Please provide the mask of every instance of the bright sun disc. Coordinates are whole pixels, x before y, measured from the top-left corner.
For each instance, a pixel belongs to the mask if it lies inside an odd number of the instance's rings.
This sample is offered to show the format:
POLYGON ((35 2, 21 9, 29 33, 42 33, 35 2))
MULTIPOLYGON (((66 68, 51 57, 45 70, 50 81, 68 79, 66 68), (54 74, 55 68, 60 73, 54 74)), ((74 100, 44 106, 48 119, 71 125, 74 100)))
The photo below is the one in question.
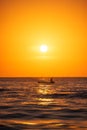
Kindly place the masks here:
POLYGON ((40 47, 40 51, 43 52, 47 52, 48 48, 47 45, 41 45, 40 47))

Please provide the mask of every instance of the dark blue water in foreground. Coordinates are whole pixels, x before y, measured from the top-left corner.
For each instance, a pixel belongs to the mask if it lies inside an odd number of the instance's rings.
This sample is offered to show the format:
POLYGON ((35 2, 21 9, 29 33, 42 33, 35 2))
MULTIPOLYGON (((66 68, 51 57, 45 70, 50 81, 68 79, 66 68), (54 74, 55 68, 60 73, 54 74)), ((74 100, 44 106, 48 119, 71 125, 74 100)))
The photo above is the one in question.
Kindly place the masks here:
MULTIPOLYGON (((87 130, 87 78, 54 78, 55 83, 53 84, 43 84, 36 82, 40 79, 36 78, 0 78, 0 130, 51 130, 56 130, 54 129, 63 130, 87 130)), ((44 80, 48 80, 47 78, 44 80)))

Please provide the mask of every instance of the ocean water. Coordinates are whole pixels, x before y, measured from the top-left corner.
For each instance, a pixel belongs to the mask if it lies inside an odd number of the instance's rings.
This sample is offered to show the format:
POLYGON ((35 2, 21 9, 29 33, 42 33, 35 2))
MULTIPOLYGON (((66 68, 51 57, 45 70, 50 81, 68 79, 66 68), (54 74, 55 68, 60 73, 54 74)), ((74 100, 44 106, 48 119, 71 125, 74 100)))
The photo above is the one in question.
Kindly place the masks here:
MULTIPOLYGON (((55 83, 53 84, 48 84, 38 83, 39 78, 0 78, 0 130, 56 130, 54 129, 61 130, 87 130, 87 78, 54 78, 55 83)), ((49 78, 45 78, 46 82, 49 78)))

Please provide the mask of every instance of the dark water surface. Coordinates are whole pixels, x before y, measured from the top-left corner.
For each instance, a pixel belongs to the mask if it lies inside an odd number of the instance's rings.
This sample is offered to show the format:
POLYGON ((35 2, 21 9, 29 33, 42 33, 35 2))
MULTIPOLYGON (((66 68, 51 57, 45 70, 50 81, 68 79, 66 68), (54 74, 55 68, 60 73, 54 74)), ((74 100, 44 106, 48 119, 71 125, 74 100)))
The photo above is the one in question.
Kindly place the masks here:
POLYGON ((87 130, 87 78, 54 78, 55 82, 54 84, 43 84, 36 82, 40 79, 36 78, 0 78, 0 130, 49 130, 53 130, 57 129, 62 130, 87 130))

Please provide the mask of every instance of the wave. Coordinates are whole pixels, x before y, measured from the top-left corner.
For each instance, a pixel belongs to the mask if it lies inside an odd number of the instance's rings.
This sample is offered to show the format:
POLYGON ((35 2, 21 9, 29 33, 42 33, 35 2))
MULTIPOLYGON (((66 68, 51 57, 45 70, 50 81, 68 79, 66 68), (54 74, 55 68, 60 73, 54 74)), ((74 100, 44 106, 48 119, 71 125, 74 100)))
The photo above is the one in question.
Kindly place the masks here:
POLYGON ((87 98, 87 92, 86 91, 84 92, 79 92, 71 93, 73 92, 69 93, 65 92, 67 93, 60 93, 48 94, 44 94, 38 95, 39 97, 46 98, 87 98))
POLYGON ((14 128, 14 127, 1 124, 0 126, 0 130, 18 130, 20 129, 14 128))

